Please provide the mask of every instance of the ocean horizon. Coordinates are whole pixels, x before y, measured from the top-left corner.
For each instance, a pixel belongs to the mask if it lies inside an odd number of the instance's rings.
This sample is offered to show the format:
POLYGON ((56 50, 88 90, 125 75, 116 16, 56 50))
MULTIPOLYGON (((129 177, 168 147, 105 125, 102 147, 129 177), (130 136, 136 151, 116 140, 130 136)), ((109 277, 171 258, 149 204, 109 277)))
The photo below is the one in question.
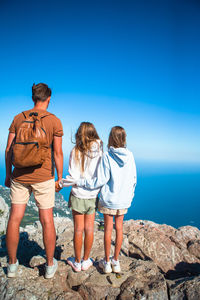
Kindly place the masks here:
MULTIPOLYGON (((137 163, 137 184, 135 192, 135 196, 132 202, 132 204, 124 218, 125 220, 134 219, 149 220, 157 223, 170 225, 176 228, 187 225, 194 226, 200 229, 200 220, 199 216, 200 206, 200 165, 163 163, 137 163)), ((5 172, 5 167, 1 164, 0 169, 1 178, 0 184, 4 186, 5 172)), ((61 192, 67 202, 68 200, 70 192, 70 188, 64 188, 61 192)), ((64 176, 66 175, 64 171, 64 176)))

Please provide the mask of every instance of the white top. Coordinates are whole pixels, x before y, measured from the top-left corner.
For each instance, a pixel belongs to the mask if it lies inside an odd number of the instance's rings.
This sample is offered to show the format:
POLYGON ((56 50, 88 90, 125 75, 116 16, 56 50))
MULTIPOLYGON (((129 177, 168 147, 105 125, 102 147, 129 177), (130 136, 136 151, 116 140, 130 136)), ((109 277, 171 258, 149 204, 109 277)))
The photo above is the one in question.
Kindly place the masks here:
MULTIPOLYGON (((83 177, 89 180, 95 178, 97 175, 97 168, 99 164, 103 152, 102 149, 102 143, 100 140, 96 140, 96 141, 92 143, 91 150, 85 155, 84 168, 84 172, 81 172, 81 160, 76 161, 75 158, 75 148, 73 148, 70 154, 69 165, 69 170, 68 170, 71 177, 71 179, 67 176, 66 175, 66 179, 62 179, 59 184, 62 187, 73 185, 80 177, 83 177)), ((85 199, 89 199, 96 198, 99 192, 100 188, 97 188, 92 190, 84 187, 72 186, 72 190, 71 191, 73 195, 79 198, 85 199)))
POLYGON ((126 148, 116 148, 110 147, 108 152, 104 153, 100 162, 97 172, 96 178, 86 179, 88 178, 81 178, 74 183, 78 186, 83 186, 88 189, 99 188, 101 187, 100 196, 100 204, 105 207, 112 209, 120 209, 129 208, 133 199, 137 180, 135 160, 131 151, 126 148))

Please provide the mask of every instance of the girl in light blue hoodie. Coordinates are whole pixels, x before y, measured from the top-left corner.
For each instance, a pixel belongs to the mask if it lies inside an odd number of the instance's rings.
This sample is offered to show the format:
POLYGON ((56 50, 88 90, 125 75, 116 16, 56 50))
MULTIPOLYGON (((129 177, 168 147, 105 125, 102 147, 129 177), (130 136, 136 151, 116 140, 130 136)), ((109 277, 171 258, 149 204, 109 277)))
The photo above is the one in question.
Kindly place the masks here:
POLYGON ((111 129, 108 142, 108 151, 103 155, 97 170, 97 177, 89 179, 81 178, 76 182, 76 185, 84 187, 88 189, 96 189, 100 187, 99 211, 104 214, 104 240, 105 258, 98 263, 105 273, 114 272, 118 274, 121 270, 118 259, 123 239, 123 220, 124 216, 131 204, 134 194, 136 183, 136 167, 133 155, 126 147, 126 132, 121 126, 116 126, 111 129), (113 215, 115 218, 116 235, 114 256, 110 259, 111 238, 113 227, 113 215))

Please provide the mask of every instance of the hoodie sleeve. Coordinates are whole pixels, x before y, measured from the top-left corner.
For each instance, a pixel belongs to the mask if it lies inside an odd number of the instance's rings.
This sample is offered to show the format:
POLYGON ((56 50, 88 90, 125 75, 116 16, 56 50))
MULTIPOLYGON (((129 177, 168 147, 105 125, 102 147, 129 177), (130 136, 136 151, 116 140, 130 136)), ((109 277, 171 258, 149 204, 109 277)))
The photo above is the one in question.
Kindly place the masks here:
POLYGON ((75 161, 75 150, 73 149, 70 154, 69 165, 68 171, 70 175, 73 179, 76 179, 80 178, 81 174, 80 168, 79 164, 75 161))
POLYGON ((101 187, 107 183, 109 181, 110 177, 110 170, 108 161, 106 156, 104 155, 103 155, 97 169, 97 177, 89 179, 81 178, 76 181, 76 185, 80 187, 84 187, 88 189, 96 189, 101 187))
POLYGON ((68 175, 59 182, 59 185, 61 188, 66 187, 72 186, 76 184, 76 180, 81 177, 79 165, 76 163, 75 158, 75 153, 74 149, 73 149, 70 154, 69 162, 69 166, 68 171, 70 175, 70 176, 68 175))

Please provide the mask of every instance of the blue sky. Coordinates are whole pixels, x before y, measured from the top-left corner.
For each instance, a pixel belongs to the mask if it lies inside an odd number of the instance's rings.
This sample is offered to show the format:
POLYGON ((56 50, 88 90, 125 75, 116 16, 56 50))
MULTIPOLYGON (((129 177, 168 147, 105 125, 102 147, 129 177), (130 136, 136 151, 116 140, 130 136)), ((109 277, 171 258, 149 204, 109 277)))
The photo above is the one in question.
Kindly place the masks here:
POLYGON ((31 87, 33 83, 44 82, 50 85, 53 92, 49 110, 61 118, 64 129, 64 151, 67 156, 71 148, 71 134, 74 134, 81 121, 89 121, 93 122, 106 146, 109 129, 116 124, 125 127, 128 137, 128 146, 134 153, 136 160, 146 161, 169 162, 200 164, 200 60, 199 56, 200 50, 200 2, 192 0, 172 1, 143 1, 111 0, 103 1, 23 1, 5 0, 0 2, 0 24, 1 36, 0 59, 0 92, 1 114, 0 139, 2 158, 9 126, 14 115, 31 107, 31 87))

